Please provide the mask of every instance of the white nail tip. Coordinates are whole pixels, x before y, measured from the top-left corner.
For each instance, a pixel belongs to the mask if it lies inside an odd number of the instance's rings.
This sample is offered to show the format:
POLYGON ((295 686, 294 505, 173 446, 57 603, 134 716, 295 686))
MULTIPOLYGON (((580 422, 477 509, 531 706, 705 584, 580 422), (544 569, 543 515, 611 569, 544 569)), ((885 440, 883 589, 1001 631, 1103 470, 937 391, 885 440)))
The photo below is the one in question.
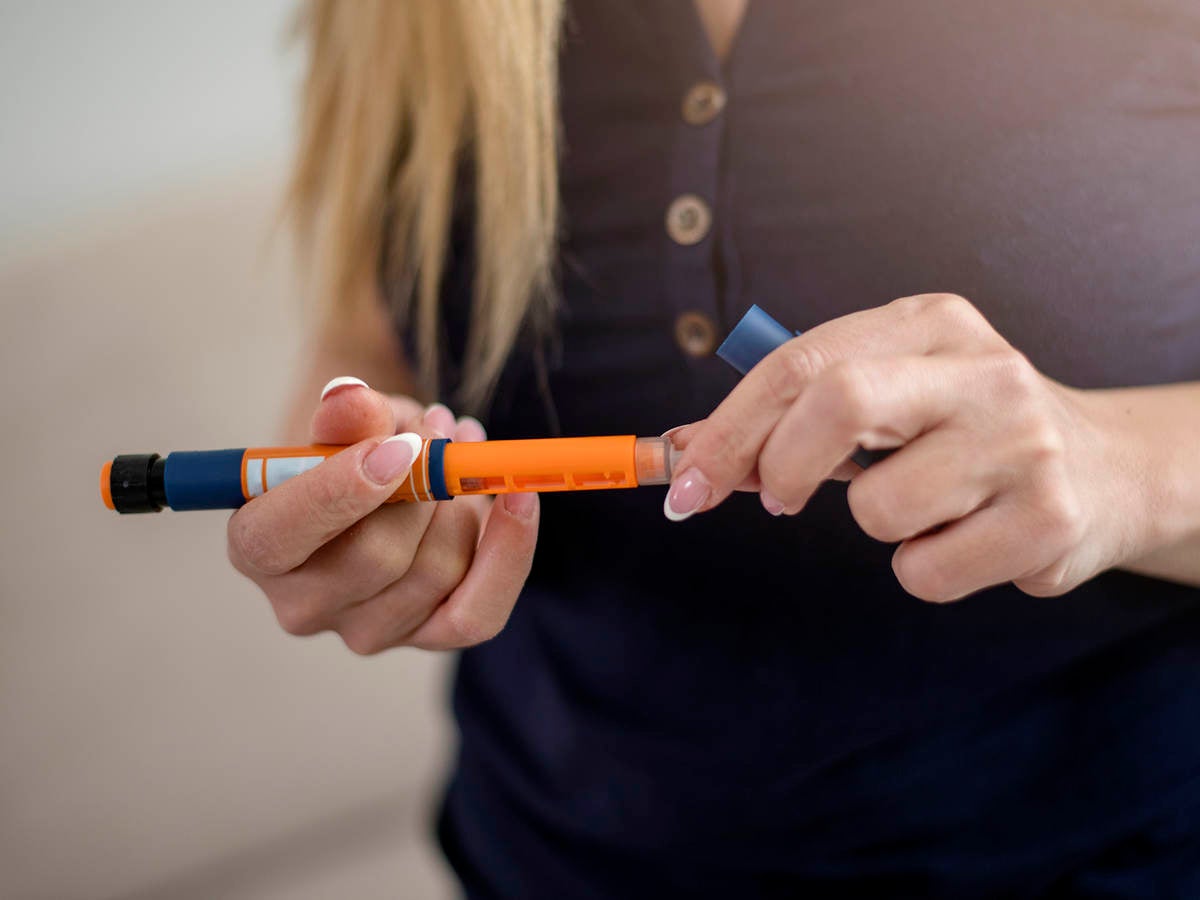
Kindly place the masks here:
POLYGON ((347 386, 354 386, 369 387, 365 382, 358 378, 351 376, 342 376, 330 380, 324 387, 321 393, 322 402, 330 393, 339 388, 347 386))
POLYGON ((411 451, 414 460, 419 456, 424 444, 424 439, 415 433, 407 432, 388 437, 383 443, 402 441, 408 445, 411 451))
POLYGON ((693 511, 682 513, 677 512, 670 507, 669 502, 669 494, 664 499, 663 511, 667 519, 673 522, 681 522, 691 517, 695 513, 693 511))

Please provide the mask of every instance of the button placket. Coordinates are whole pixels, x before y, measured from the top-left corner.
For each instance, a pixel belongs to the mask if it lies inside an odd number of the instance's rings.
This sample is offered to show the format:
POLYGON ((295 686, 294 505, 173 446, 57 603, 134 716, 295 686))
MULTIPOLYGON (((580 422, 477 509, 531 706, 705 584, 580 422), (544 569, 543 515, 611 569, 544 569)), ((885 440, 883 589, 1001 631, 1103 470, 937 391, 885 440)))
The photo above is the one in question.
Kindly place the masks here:
POLYGON ((720 189, 720 159, 724 127, 722 116, 729 102, 725 87, 721 83, 720 66, 699 39, 679 64, 677 127, 671 160, 669 192, 663 222, 668 241, 665 256, 667 294, 674 312, 672 339, 681 356, 690 362, 707 365, 719 343, 720 327, 718 288, 713 269, 714 236, 718 233, 715 204, 720 189))
POLYGON ((724 109, 727 98, 725 91, 717 84, 711 81, 705 80, 694 84, 685 94, 682 102, 681 111, 684 121, 691 125, 700 126, 712 123, 724 109))
POLYGON ((695 310, 690 310, 679 315, 675 322, 675 335, 676 343, 684 353, 693 358, 702 358, 712 355, 718 344, 718 332, 716 323, 710 316, 695 310))
POLYGON ((668 208, 666 218, 667 232, 676 243, 682 246, 689 246, 699 243, 708 235, 712 224, 712 213, 707 203, 696 194, 685 194, 676 198, 668 208))

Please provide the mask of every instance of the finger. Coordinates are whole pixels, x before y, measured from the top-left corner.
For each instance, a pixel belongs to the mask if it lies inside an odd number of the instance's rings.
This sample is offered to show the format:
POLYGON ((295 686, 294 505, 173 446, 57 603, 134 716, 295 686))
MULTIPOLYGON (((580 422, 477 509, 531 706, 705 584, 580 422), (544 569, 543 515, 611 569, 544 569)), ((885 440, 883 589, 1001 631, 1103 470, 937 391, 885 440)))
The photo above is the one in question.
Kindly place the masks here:
POLYGON ((373 390, 359 379, 344 377, 332 380, 325 388, 311 421, 311 431, 314 442, 330 444, 350 444, 375 436, 390 436, 396 433, 396 422, 389 397, 373 390))
POLYGON ((855 476, 849 485, 847 499, 852 515, 865 533, 879 541, 894 543, 913 538, 967 516, 992 500, 1000 490, 1001 480, 994 469, 980 464, 979 441, 960 429, 942 428, 917 438, 897 453, 855 476))
MULTIPOLYGON (((663 433, 661 437, 669 439, 673 447, 677 450, 685 449, 693 436, 697 433, 704 423, 702 420, 684 425, 677 426, 663 433)), ((743 481, 736 486, 735 490, 746 492, 757 492, 762 487, 756 470, 747 476, 743 481)))
MULTIPOLYGON (((670 439, 673 447, 677 450, 685 449, 693 436, 697 433, 703 424, 703 420, 672 428, 663 433, 662 437, 670 439)), ((735 490, 741 492, 763 492, 757 468, 736 486, 735 490)), ((863 469, 856 464, 848 461, 832 472, 830 478, 844 481, 848 481, 863 469)), ((784 508, 783 504, 778 502, 768 493, 763 495, 763 505, 774 515, 782 514, 784 508)))
POLYGON ((442 437, 452 437, 457 427, 457 423, 453 412, 443 404, 436 403, 429 406, 424 412, 423 420, 425 425, 437 432, 442 437))
MULTIPOLYGON (((478 442, 487 440, 487 435, 484 426, 476 418, 469 416, 463 416, 458 419, 453 439, 462 442, 478 442)), ((457 502, 468 505, 472 507, 479 521, 485 520, 489 509, 495 498, 483 495, 467 495, 459 498, 457 502)))
POLYGON ((364 602, 344 610, 339 616, 335 627, 349 648, 358 654, 372 654, 403 643, 460 584, 471 564, 480 527, 480 520, 473 506, 456 501, 428 505, 437 507, 410 565, 400 577, 364 602))
POLYGON ((239 570, 250 576, 281 575, 304 563, 315 551, 384 503, 409 473, 413 460, 423 445, 419 434, 405 433, 382 440, 374 438, 362 441, 332 456, 314 468, 288 480, 238 510, 229 521, 230 558, 239 570))
MULTIPOLYGON (((873 449, 898 447, 941 425, 969 401, 978 376, 976 358, 959 356, 880 357, 842 362, 824 371, 781 416, 759 452, 757 469, 767 491, 781 502, 786 513, 798 512, 821 483, 847 461, 858 445, 873 449)), ((900 457, 909 451, 907 447, 892 456, 900 457)))
MULTIPOLYGON (((436 403, 423 410, 417 427, 432 434, 450 438, 456 441, 475 442, 486 440, 486 433, 481 423, 473 417, 465 416, 455 420, 452 412, 444 404, 436 403)), ((492 501, 487 497, 476 495, 461 498, 458 502, 474 507, 477 514, 483 515, 492 501)))
POLYGON ((455 441, 464 442, 481 442, 487 439, 486 431, 483 425, 476 418, 469 416, 463 416, 458 419, 452 436, 455 441))
POLYGON ((436 609, 430 618, 408 637, 407 643, 426 649, 451 649, 475 645, 494 637, 504 626, 529 573, 535 547, 539 517, 539 501, 536 494, 507 494, 492 504, 471 566, 463 580, 447 600, 436 609))
POLYGON ((898 300, 884 307, 858 312, 820 325, 771 353, 748 373, 706 421, 705 426, 693 436, 680 461, 664 511, 675 521, 717 504, 753 470, 760 451, 776 422, 818 376, 839 362, 891 355, 924 355, 1006 345, 969 302, 951 295, 925 295, 898 300))
POLYGON ((986 588, 1015 580, 1050 567, 1062 553, 1053 542, 1038 539, 1039 529, 1010 497, 995 504, 989 505, 935 533, 919 537, 902 543, 893 556, 893 569, 900 583, 908 593, 923 600, 939 603, 955 601, 986 588))
POLYGON ((687 448, 692 438, 703 426, 705 419, 693 422, 679 425, 664 431, 660 437, 669 439, 674 448, 681 451, 687 448))
POLYGON ((410 396, 398 395, 386 395, 392 410, 396 433, 417 429, 411 426, 418 424, 426 407, 410 396))
POLYGON ((437 503, 397 503, 379 508, 315 551, 306 562, 286 574, 262 577, 257 581, 270 600, 282 627, 291 634, 311 634, 333 627, 340 613, 374 597, 404 576, 412 568, 437 503))

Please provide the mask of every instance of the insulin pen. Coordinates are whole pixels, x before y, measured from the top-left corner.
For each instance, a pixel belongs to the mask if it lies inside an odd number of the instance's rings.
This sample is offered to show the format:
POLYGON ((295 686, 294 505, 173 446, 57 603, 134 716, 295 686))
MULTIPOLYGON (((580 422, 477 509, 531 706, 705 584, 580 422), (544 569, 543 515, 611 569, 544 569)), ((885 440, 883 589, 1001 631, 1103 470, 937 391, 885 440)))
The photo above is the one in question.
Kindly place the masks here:
MULTIPOLYGON (((387 501, 447 501, 458 495, 614 489, 669 483, 674 462, 680 453, 666 437, 612 436, 464 442, 425 438, 406 479, 387 501)), ((175 510, 234 509, 344 450, 346 446, 316 445, 303 447, 259 448, 121 455, 103 464, 100 479, 101 496, 107 507, 120 513, 158 512, 165 507, 175 510)))
MULTIPOLYGON (((612 489, 669 483, 673 466, 681 451, 675 450, 668 439, 628 435, 455 443, 445 439, 425 439, 407 479, 388 501, 431 501, 452 499, 455 495, 612 489)), ((302 447, 173 452, 164 457, 157 454, 121 455, 103 465, 99 482, 105 506, 121 513, 157 512, 166 507, 179 510, 236 508, 342 450, 344 446, 318 445, 302 447)), ((748 311, 715 353, 743 375, 765 356, 796 335, 755 305, 748 311)), ((890 452, 859 450, 851 457, 864 468, 890 452)))

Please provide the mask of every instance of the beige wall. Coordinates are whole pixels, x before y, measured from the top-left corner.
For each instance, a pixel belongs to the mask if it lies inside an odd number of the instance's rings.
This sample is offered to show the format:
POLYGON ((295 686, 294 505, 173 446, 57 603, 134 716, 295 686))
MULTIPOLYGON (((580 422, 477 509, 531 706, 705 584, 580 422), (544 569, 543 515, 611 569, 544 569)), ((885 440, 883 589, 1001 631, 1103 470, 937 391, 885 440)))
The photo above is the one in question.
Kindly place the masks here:
POLYGON ((281 633, 263 599, 224 562, 224 512, 119 517, 101 507, 97 488, 99 463, 119 452, 236 446, 274 441, 281 402, 300 352, 296 292, 284 248, 266 241, 282 168, 275 163, 156 191, 134 204, 93 214, 0 260, 0 415, 3 421, 0 568, 0 896, 7 898, 361 898, 445 896, 450 885, 428 838, 430 807, 450 736, 444 710, 444 660, 410 650, 360 660, 329 635, 301 641, 281 633))
POLYGON ((268 241, 291 140, 293 87, 301 59, 285 52, 285 29, 296 0, 0 1, 0 420, 0 539, 0 898, 365 898, 446 896, 451 886, 428 837, 432 804, 451 735, 444 711, 446 660, 409 651, 360 660, 329 635, 301 641, 281 633, 263 599, 224 560, 224 512, 119 517, 99 505, 98 465, 116 453, 272 443, 300 348, 297 290, 285 240, 268 241))

